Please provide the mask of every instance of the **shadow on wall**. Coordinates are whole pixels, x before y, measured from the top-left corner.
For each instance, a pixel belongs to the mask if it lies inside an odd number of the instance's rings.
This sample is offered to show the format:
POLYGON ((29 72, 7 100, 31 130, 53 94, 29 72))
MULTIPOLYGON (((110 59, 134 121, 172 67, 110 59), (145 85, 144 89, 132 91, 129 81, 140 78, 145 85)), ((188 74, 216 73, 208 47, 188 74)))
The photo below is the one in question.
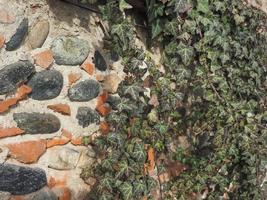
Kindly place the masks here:
POLYGON ((91 8, 87 5, 88 4, 79 6, 77 5, 78 1, 76 0, 46 0, 48 5, 49 5, 50 11, 52 11, 54 14, 57 20, 61 21, 65 21, 69 26, 73 26, 73 20, 74 18, 78 18, 80 20, 80 24, 78 25, 89 31, 90 31, 90 20, 88 16, 92 17, 87 13, 90 12, 94 15, 99 15, 99 11, 96 7, 90 6, 91 8))
MULTIPOLYGON (((107 31, 105 27, 104 29, 102 22, 101 24, 99 19, 97 18, 100 17, 100 12, 97 6, 91 6, 93 5, 78 3, 81 1, 79 0, 46 0, 48 7, 49 5, 49 10, 52 12, 54 16, 56 21, 64 22, 68 24, 68 26, 72 27, 77 26, 83 28, 87 31, 90 32, 94 32, 94 30, 92 30, 92 22, 101 28, 104 34, 107 31)), ((92 45, 93 45, 95 49, 102 49, 103 42, 102 37, 96 37, 93 42, 92 45)))

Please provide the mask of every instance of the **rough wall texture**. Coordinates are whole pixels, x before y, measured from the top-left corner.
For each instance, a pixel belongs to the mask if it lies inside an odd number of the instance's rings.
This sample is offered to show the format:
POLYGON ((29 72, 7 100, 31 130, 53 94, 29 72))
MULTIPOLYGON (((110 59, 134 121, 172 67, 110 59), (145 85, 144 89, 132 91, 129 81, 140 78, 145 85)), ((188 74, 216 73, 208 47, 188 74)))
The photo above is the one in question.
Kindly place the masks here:
POLYGON ((256 7, 257 8, 261 9, 262 10, 266 13, 267 13, 267 0, 248 0, 247 2, 256 7))
POLYGON ((82 142, 82 137, 100 133, 99 128, 100 123, 105 133, 107 128, 103 122, 103 117, 111 110, 105 102, 108 92, 116 92, 118 84, 123 77, 122 66, 117 62, 112 61, 109 55, 101 50, 101 43, 104 35, 102 29, 97 24, 99 20, 96 14, 87 11, 59 1, 33 0, 0 0, 0 150, 0 199, 40 199, 83 200, 95 180, 91 179, 85 182, 80 177, 81 170, 84 166, 89 167, 96 161, 94 152, 90 146, 85 146, 82 142), (108 91, 103 90, 103 85, 101 81, 109 83, 108 91), (95 53, 98 49, 102 54, 95 53), (112 80, 106 80, 108 76, 112 80), (88 84, 82 84, 90 80, 88 84))

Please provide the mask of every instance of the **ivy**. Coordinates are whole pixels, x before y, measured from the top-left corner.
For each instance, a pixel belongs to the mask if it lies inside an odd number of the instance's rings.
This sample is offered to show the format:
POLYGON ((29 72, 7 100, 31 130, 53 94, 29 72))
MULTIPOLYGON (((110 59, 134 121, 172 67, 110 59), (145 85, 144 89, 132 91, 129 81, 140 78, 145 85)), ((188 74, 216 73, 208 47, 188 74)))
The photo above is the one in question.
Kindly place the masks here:
POLYGON ((263 199, 263 194, 266 159, 267 118, 266 111, 266 77, 267 23, 265 14, 248 6, 243 2, 236 0, 146 0, 146 6, 147 12, 141 17, 147 25, 144 30, 147 34, 148 48, 161 46, 161 63, 165 70, 158 71, 159 67, 154 64, 148 52, 136 47, 134 42, 137 30, 133 19, 138 16, 133 4, 129 4, 125 1, 110 0, 102 7, 103 19, 108 21, 110 28, 110 37, 105 38, 106 48, 116 52, 123 58, 124 70, 127 75, 125 80, 121 84, 119 90, 119 97, 112 104, 113 110, 106 119, 112 130, 108 135, 97 138, 94 143, 101 153, 102 157, 101 163, 95 165, 93 173, 98 181, 89 199, 140 199, 144 198, 153 199, 152 190, 158 187, 156 180, 144 172, 144 166, 149 162, 147 148, 152 148, 156 151, 155 156, 157 173, 163 173, 168 167, 167 163, 162 162, 162 167, 158 164, 163 157, 168 161, 178 162, 187 166, 187 170, 177 176, 172 174, 169 181, 163 182, 160 187, 161 196, 165 199, 189 199, 204 196, 208 199, 263 199), (144 94, 148 91, 144 87, 143 75, 148 71, 150 83, 149 89, 150 93, 156 96, 160 105, 154 106, 149 104, 150 99, 144 94), (187 140, 188 148, 182 148, 179 140, 181 136, 187 140))

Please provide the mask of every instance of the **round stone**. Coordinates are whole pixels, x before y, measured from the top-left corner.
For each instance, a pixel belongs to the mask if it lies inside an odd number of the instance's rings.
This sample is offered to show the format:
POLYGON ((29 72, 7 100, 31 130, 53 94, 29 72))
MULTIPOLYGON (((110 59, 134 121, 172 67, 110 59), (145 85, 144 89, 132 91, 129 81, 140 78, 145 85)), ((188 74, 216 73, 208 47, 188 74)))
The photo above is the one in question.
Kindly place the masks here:
POLYGON ((34 25, 32 29, 31 29, 28 37, 28 41, 32 49, 38 48, 42 47, 42 46, 46 39, 48 35, 50 26, 49 27, 49 22, 46 20, 40 20, 42 21, 37 21, 34 25))
POLYGON ((90 124, 97 123, 97 125, 100 121, 100 117, 97 112, 88 107, 79 107, 77 113, 76 117, 78 120, 79 125, 83 127, 86 127, 90 125, 90 124))
POLYGON ((28 19, 26 18, 24 19, 23 19, 16 31, 14 35, 11 38, 6 44, 6 50, 8 51, 12 51, 18 48, 21 44, 26 36, 28 32, 28 19))
POLYGON ((6 66, 2 69, 0 71, 0 95, 8 93, 14 91, 17 87, 17 85, 21 83, 26 81, 31 74, 35 72, 35 67, 28 61, 20 61, 6 66))
POLYGON ((14 113, 13 116, 14 121, 16 122, 18 127, 26 132, 26 133, 31 134, 47 134, 57 132, 60 128, 61 125, 59 120, 56 116, 52 114, 38 113, 28 113, 22 112, 24 113, 14 113))
POLYGON ((107 64, 104 58, 101 53, 97 50, 96 50, 94 54, 94 63, 96 68, 101 71, 105 71, 107 68, 107 64))
POLYGON ((86 80, 78 83, 69 89, 68 94, 69 97, 71 101, 77 101, 82 102, 91 100, 98 96, 98 95, 100 91, 100 85, 97 81, 91 80, 86 80))
POLYGON ((62 89, 63 85, 63 77, 61 73, 55 70, 45 70, 34 74, 34 76, 29 80, 28 85, 32 88, 32 92, 30 96, 30 97, 36 100, 47 100, 52 99, 58 96, 60 93, 62 89))
POLYGON ((34 193, 29 195, 30 196, 26 199, 29 200, 58 200, 58 198, 54 192, 50 189, 45 187, 45 188, 34 193))
POLYGON ((61 36, 55 39, 52 44, 51 49, 53 53, 54 57, 56 63, 60 65, 79 65, 83 63, 83 62, 87 57, 89 53, 89 46, 87 41, 78 38, 61 36))
POLYGON ((23 195, 31 193, 37 191, 47 185, 47 180, 46 176, 45 171, 39 168, 36 168, 26 167, 10 164, 0 164, 0 191, 8 192, 14 195, 23 195))

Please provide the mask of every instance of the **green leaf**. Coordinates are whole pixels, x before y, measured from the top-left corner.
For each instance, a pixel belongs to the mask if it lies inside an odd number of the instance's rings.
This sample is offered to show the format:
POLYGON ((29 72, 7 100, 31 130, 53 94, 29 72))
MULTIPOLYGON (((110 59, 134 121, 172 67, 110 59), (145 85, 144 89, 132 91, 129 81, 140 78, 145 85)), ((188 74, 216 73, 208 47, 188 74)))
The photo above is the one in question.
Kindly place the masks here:
POLYGON ((152 39, 154 39, 161 34, 163 30, 162 26, 161 21, 162 20, 158 19, 156 21, 152 23, 152 39))
MULTIPOLYGON (((112 122, 116 124, 124 124, 128 118, 127 114, 125 113, 120 112, 120 114, 119 114, 115 112, 112 112, 108 115, 107 120, 108 122, 112 122)), ((132 110, 132 107, 131 108, 132 110)))
POLYGON ((111 159, 104 159, 101 164, 102 167, 104 168, 112 171, 113 169, 112 163, 113 165, 113 163, 111 159))
POLYGON ((144 149, 144 145, 143 142, 136 142, 134 146, 134 148, 132 154, 133 157, 136 161, 141 162, 145 162, 146 158, 146 153, 144 149))
POLYGON ((138 69, 141 65, 142 67, 143 61, 135 58, 134 58, 131 60, 131 68, 134 69, 138 69))
POLYGON ((209 0, 198 0, 197 10, 201 12, 206 13, 210 12, 209 7, 209 0))
POLYGON ((134 194, 136 195, 140 195, 144 193, 146 193, 147 189, 146 184, 145 185, 144 181, 140 180, 136 180, 135 182, 134 180, 133 186, 134 190, 134 194))
POLYGON ((191 6, 190 2, 191 4, 191 1, 189 0, 176 0, 175 3, 175 11, 179 13, 183 13, 187 11, 191 6))
POLYGON ((133 103, 127 98, 121 98, 119 103, 116 105, 116 109, 120 112, 125 111, 130 112, 135 109, 137 109, 136 105, 133 104, 135 103, 133 103))
POLYGON ((193 59, 194 53, 194 48, 190 46, 188 46, 184 44, 181 41, 180 44, 178 46, 178 54, 180 55, 183 62, 186 66, 190 65, 193 59))
POLYGON ((124 91, 124 95, 128 95, 126 94, 130 95, 131 98, 135 100, 138 100, 139 99, 139 95, 140 93, 146 91, 144 90, 146 89, 142 88, 136 84, 131 84, 133 85, 125 86, 123 87, 124 91))
POLYGON ((108 175, 105 175, 104 178, 103 177, 100 181, 100 186, 103 188, 105 188, 109 190, 110 191, 112 191, 113 187, 113 182, 114 184, 113 180, 115 180, 108 175))
POLYGON ((121 12, 124 12, 124 10, 129 9, 131 9, 133 7, 124 0, 120 0, 119 3, 119 10, 120 8, 121 12))
POLYGON ((114 25, 111 28, 111 33, 117 36, 120 41, 121 41, 121 45, 124 51, 125 50, 128 48, 129 48, 130 43, 132 40, 133 34, 134 34, 132 26, 125 20, 124 22, 114 25))
POLYGON ((113 195, 109 194, 111 193, 103 192, 105 193, 102 193, 99 200, 113 200, 113 195))
POLYGON ((166 23, 165 28, 166 33, 169 33, 173 35, 174 36, 176 36, 178 33, 179 23, 178 25, 178 20, 174 19, 175 20, 169 21, 170 22, 166 23))
POLYGON ((129 170, 128 162, 125 160, 121 160, 123 161, 120 161, 118 165, 119 169, 117 173, 116 174, 116 179, 119 178, 125 174, 127 174, 129 170))
POLYGON ((228 60, 229 62, 230 58, 227 54, 223 53, 222 53, 220 57, 222 64, 225 64, 228 60))
POLYGON ((131 184, 128 182, 124 182, 119 188, 119 189, 122 194, 123 198, 123 200, 128 200, 132 198, 133 194, 133 188, 132 184, 131 184))
POLYGON ((111 144, 115 146, 119 146, 119 147, 123 146, 123 145, 125 141, 125 140, 122 135, 123 134, 117 133, 109 133, 107 137, 107 141, 111 144))

